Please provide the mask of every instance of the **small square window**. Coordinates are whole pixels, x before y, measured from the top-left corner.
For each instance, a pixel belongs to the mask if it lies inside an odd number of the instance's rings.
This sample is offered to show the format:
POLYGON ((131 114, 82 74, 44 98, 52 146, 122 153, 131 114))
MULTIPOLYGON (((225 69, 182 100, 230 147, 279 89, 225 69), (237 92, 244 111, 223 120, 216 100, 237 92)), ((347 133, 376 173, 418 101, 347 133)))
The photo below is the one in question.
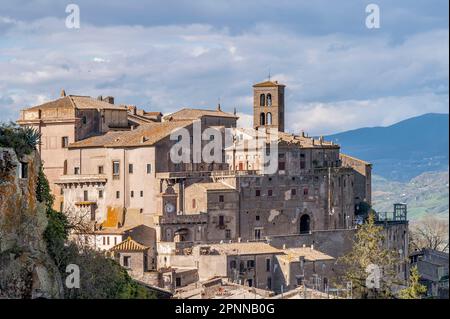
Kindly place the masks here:
POLYGON ((79 175, 80 173, 80 168, 78 167, 74 167, 74 173, 75 175, 79 175))
POLYGON ((147 174, 150 174, 152 169, 150 168, 152 168, 151 164, 147 164, 146 168, 147 174))
POLYGON ((258 197, 261 195, 261 191, 258 189, 256 190, 255 191, 255 196, 258 197))
POLYGON ((270 188, 268 191, 268 195, 270 198, 273 194, 273 192, 270 188))
POLYGON ((101 164, 101 166, 98 166, 98 174, 103 174, 104 172, 104 168, 101 164))
POLYGON ((98 196, 99 198, 103 198, 103 190, 99 190, 98 192, 98 196))
POLYGON ((224 195, 219 195, 219 202, 224 202, 224 195))
POLYGON ((116 198, 119 199, 120 197, 120 191, 116 191, 116 198))
POLYGON ((133 164, 129 164, 129 174, 132 174, 133 172, 133 164))

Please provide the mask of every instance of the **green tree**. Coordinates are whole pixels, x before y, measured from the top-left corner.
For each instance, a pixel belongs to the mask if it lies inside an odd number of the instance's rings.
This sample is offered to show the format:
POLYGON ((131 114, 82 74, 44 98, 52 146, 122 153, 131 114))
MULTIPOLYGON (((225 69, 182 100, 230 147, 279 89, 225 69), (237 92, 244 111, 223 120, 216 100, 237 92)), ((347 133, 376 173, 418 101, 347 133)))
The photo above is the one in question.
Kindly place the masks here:
POLYGON ((399 292, 399 298, 404 299, 420 299, 425 296, 427 291, 427 287, 421 284, 420 281, 420 275, 417 266, 415 266, 410 269, 410 274, 408 286, 407 288, 403 289, 399 292))
POLYGON ((389 298, 393 296, 391 289, 394 282, 396 273, 395 269, 398 262, 397 253, 391 250, 386 249, 382 246, 384 241, 383 228, 375 224, 375 217, 372 211, 368 216, 366 222, 360 225, 356 233, 352 249, 349 253, 338 259, 338 263, 342 271, 341 280, 352 283, 352 293, 355 298, 389 298))

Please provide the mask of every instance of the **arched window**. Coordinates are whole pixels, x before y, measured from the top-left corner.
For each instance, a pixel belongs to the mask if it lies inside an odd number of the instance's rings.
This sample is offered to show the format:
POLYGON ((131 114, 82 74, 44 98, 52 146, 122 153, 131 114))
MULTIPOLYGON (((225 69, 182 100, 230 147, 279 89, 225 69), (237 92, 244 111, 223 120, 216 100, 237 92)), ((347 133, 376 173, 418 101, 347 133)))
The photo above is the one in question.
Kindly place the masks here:
POLYGON ((260 96, 260 106, 265 106, 265 96, 266 95, 262 94, 260 96))
POLYGON ((301 216, 300 221, 300 234, 307 233, 310 231, 310 219, 309 215, 305 214, 301 216))
POLYGON ((267 125, 271 125, 272 123, 272 115, 269 111, 266 116, 266 121, 267 125))
POLYGON ((272 106, 272 100, 271 95, 269 92, 267 95, 267 106, 272 106))
POLYGON ((265 120, 265 115, 266 114, 262 113, 260 115, 260 125, 265 125, 266 121, 265 120))

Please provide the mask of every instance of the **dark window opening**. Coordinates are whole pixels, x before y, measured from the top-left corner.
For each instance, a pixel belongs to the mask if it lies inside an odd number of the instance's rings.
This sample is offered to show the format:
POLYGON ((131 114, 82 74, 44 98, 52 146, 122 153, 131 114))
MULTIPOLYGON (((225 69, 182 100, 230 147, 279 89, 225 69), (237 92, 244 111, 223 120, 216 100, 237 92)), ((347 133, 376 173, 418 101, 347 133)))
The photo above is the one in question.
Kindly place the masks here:
POLYGON ((255 189, 255 196, 258 197, 260 196, 261 192, 258 188, 256 191, 255 189))
POLYGON ((224 202, 224 195, 219 195, 219 202, 224 202))
POLYGON ((132 174, 133 172, 133 164, 129 164, 129 174, 132 174))
POLYGON ((99 166, 98 167, 98 174, 103 174, 104 173, 104 169, 103 165, 99 166))
POLYGON ((28 178, 28 163, 22 162, 20 164, 20 178, 28 178))
POLYGON ((88 201, 88 192, 86 189, 83 193, 83 195, 84 201, 88 201))
POLYGON ((67 136, 63 136, 65 137, 62 137, 61 144, 62 144, 62 148, 67 148, 69 143, 69 138, 67 136))

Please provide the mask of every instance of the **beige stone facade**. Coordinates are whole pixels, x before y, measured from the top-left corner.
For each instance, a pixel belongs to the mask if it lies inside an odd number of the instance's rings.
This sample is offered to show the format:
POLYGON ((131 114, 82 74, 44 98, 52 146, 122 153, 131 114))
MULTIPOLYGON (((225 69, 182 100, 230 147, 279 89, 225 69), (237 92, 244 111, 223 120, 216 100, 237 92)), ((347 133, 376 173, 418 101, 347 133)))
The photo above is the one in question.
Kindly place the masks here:
MULTIPOLYGON (((299 260, 293 261, 276 256, 286 253, 272 252, 265 254, 258 250, 239 255, 239 263, 233 271, 233 256, 229 254, 206 254, 196 260, 191 256, 193 247, 233 242, 260 241, 270 242, 272 249, 282 249, 287 242, 289 248, 311 247, 319 243, 318 249, 335 258, 349 249, 356 218, 355 209, 362 202, 371 203, 371 164, 340 153, 339 145, 303 134, 297 135, 284 133, 284 85, 269 81, 254 85, 254 128, 262 129, 266 135, 271 129, 276 131, 276 167, 274 172, 268 174, 264 169, 264 152, 253 143, 260 138, 253 129, 236 129, 237 115, 222 111, 220 105, 214 110, 186 109, 164 116, 158 112, 145 112, 133 106, 115 105, 112 97, 96 99, 62 94, 60 99, 22 111, 18 124, 36 127, 42 134, 41 151, 45 171, 57 200, 55 205, 64 212, 80 216, 90 223, 95 236, 95 245, 101 249, 111 249, 126 239, 119 230, 143 224, 154 231, 154 244, 145 244, 133 238, 143 248, 137 252, 117 251, 117 257, 123 263, 124 256, 136 263, 137 271, 144 273, 149 269, 197 269, 200 281, 216 276, 231 278, 240 270, 241 262, 255 273, 240 276, 241 283, 264 289, 293 288, 299 275, 291 269, 298 269, 299 260), (188 145, 187 162, 173 162, 175 146, 182 142, 188 145), (207 155, 216 155, 215 160, 207 160, 203 150, 218 140, 222 141, 221 147, 208 149, 207 155), (282 272, 283 276, 274 273, 275 264, 282 272)), ((331 261, 326 258, 306 261, 304 270, 312 274, 331 261)), ((170 271, 172 289, 176 276, 170 271)), ((186 279, 195 275, 188 271, 186 279)))

